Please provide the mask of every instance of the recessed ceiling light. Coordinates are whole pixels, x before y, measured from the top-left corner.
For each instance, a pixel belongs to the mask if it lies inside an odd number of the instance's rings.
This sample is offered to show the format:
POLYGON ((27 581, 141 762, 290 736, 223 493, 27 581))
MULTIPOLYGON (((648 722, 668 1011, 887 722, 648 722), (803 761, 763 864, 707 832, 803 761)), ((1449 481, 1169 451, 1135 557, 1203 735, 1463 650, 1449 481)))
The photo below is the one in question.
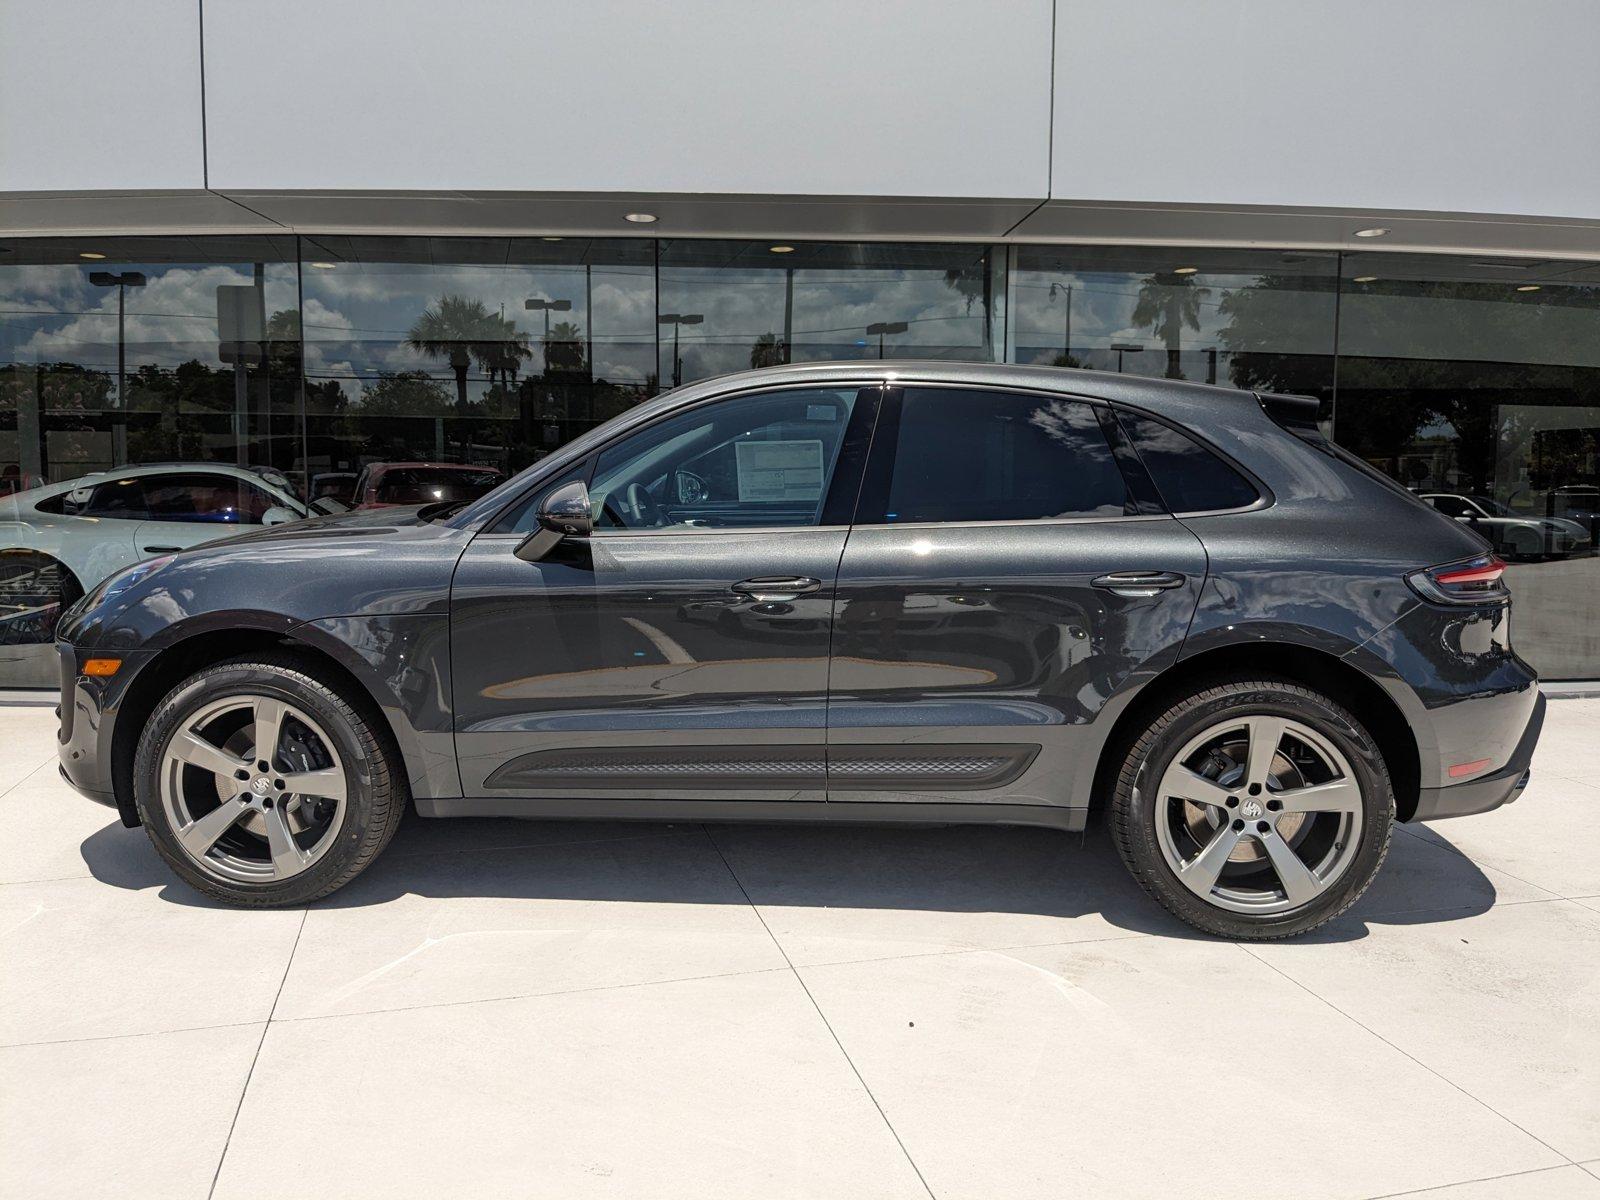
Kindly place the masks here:
POLYGON ((625 214, 625 218, 628 222, 644 224, 652 223, 656 222, 657 218, 654 214, 642 212, 632 212, 625 214))
POLYGON ((331 262, 316 261, 309 264, 312 268, 323 270, 331 270, 336 269, 336 264, 331 262))
POLYGON ((1174 269, 1173 274, 1178 275, 1191 275, 1197 273, 1200 268, 1190 266, 1179 267, 1174 269))
POLYGON ((563 240, 563 237, 557 236, 545 236, 540 239, 547 242, 559 242, 563 240))
POLYGON ((88 260, 102 260, 107 256, 103 253, 88 251, 78 253, 80 258, 88 260))
POLYGON ((1353 282, 1360 283, 1369 283, 1377 281, 1378 277, 1370 275, 1366 275, 1362 276, 1354 277, 1353 282))
POLYGON ((785 244, 777 244, 769 247, 770 252, 776 254, 785 254, 793 252, 795 248, 794 246, 785 244))
POLYGON ((1353 236, 1361 238, 1373 238, 1385 236, 1391 231, 1387 228, 1381 227, 1374 227, 1355 231, 1353 236))
POLYGON ((1519 292, 1536 292, 1541 290, 1541 286, 1530 284, 1518 286, 1515 290, 1519 292))

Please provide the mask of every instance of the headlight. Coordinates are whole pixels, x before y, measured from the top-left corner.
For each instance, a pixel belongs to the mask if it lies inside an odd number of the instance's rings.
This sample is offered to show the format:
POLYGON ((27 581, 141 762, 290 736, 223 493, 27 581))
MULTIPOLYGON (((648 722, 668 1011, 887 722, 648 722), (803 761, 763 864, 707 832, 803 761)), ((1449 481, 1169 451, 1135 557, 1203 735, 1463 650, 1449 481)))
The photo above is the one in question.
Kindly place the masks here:
POLYGON ((110 576, 99 585, 83 603, 84 611, 92 610, 115 599, 147 577, 173 561, 173 556, 167 555, 143 561, 110 576))

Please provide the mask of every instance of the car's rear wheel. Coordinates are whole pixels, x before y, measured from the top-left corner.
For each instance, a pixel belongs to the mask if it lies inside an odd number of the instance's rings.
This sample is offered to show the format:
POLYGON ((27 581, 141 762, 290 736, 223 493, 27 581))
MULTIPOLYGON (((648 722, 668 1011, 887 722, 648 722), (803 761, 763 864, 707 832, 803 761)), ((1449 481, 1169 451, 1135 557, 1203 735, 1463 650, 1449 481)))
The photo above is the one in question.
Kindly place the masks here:
POLYGON ((1139 883, 1179 918, 1210 933, 1242 939, 1265 939, 1302 933, 1334 918, 1355 902, 1373 879, 1386 853, 1393 820, 1392 785, 1381 753, 1360 721, 1329 697, 1294 683, 1268 678, 1217 683, 1171 703, 1135 740, 1121 769, 1112 802, 1112 824, 1119 851, 1139 883))
POLYGON ((180 876, 205 894, 232 903, 256 907, 303 904, 338 889, 366 868, 390 840, 405 809, 405 786, 392 770, 387 734, 360 702, 295 658, 263 658, 220 664, 185 679, 160 704, 142 733, 135 759, 135 793, 141 819, 158 851, 180 876))

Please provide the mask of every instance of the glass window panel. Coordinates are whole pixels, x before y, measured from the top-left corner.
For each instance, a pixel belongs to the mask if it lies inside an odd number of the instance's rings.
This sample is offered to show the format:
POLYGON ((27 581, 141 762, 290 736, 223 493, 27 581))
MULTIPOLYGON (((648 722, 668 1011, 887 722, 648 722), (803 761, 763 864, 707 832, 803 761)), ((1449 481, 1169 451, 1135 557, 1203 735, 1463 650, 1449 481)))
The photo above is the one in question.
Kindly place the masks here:
POLYGON ((1600 676, 1600 426, 1600 267, 1591 264, 1358 253, 1345 255, 1335 439, 1354 453, 1484 535, 1510 563, 1507 578, 1514 595, 1514 645, 1549 679, 1600 676))
POLYGON ((885 507, 885 519, 894 523, 929 522, 1013 521, 1085 516, 1119 516, 1131 510, 1125 484, 1092 406, 1084 402, 1019 394, 948 389, 907 389, 902 402, 892 475, 885 507))
POLYGON ((522 468, 578 434, 632 406, 655 390, 654 242, 645 239, 353 237, 319 237, 302 239, 308 452, 314 475, 345 476, 375 462, 462 462, 509 472, 522 468))
POLYGON ((589 488, 597 529, 790 527, 817 525, 854 404, 856 388, 762 392, 708 404, 658 422, 600 453, 589 488))
POLYGON ((1012 337, 1016 362, 1068 366, 1317 396, 1332 405, 1337 256, 1331 253, 1204 249, 1058 246, 1017 248, 1013 276, 1012 337))
POLYGON ((1003 286, 991 269, 990 247, 922 245, 673 240, 661 243, 659 376, 665 386, 735 371, 792 362, 892 358, 995 360, 1003 286))
POLYGON ((1245 507, 1259 499, 1259 494, 1252 484, 1214 453, 1177 428, 1124 409, 1118 415, 1145 468, 1150 474, 1167 508, 1174 513, 1192 513, 1245 507))

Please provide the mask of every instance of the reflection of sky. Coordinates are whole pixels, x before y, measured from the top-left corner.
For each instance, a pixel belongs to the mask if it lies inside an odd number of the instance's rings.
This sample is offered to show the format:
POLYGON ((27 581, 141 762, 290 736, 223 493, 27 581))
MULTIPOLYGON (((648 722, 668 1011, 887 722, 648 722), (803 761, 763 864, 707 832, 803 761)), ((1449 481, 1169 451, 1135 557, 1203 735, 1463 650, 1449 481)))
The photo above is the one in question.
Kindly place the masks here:
MULTIPOLYGON (((478 300, 528 335, 533 356, 520 367, 525 375, 543 371, 543 314, 523 310, 529 297, 568 300, 572 309, 551 315, 551 325, 567 321, 593 344, 595 378, 639 384, 652 372, 671 379, 672 327, 656 327, 657 312, 699 313, 704 322, 679 329, 685 379, 744 368, 759 337, 784 335, 786 270, 782 262, 729 254, 727 267, 676 262, 664 251, 658 273, 648 262, 572 263, 493 265, 340 261, 330 270, 279 262, 266 266, 266 312, 296 309, 302 284, 307 375, 355 382, 382 372, 421 370, 450 380, 448 363, 420 355, 405 344, 406 333, 426 307, 448 293, 478 300)), ((81 264, 0 267, 0 362, 76 362, 92 369, 115 371, 117 289, 90 285, 90 271, 144 271, 148 286, 127 289, 126 348, 130 371, 146 363, 170 368, 193 359, 216 368, 215 289, 252 282, 250 263, 182 266, 107 261, 81 264)), ((1547 287, 1543 296, 1423 296, 1415 282, 1356 286, 1347 281, 1340 314, 1341 352, 1355 356, 1600 365, 1600 310, 1573 288, 1547 287)), ((885 338, 886 355, 987 358, 982 298, 969 299, 945 283, 945 266, 980 265, 987 252, 976 247, 911 247, 923 254, 793 266, 793 358, 877 357, 877 338, 865 334, 869 323, 905 321, 909 330, 885 338)), ((1164 345, 1150 326, 1132 323, 1145 271, 1021 269, 1012 272, 1009 319, 1019 359, 1051 359, 1063 344, 1070 286, 1073 352, 1097 365, 1110 365, 1113 343, 1143 345, 1127 369, 1158 374, 1165 368, 1164 345)), ((1305 289, 1280 288, 1251 306, 1259 344, 1280 354, 1326 355, 1332 352, 1335 300, 1328 277, 1309 273, 1305 289)), ((1234 268, 1198 272, 1198 329, 1183 328, 1180 346, 1188 356, 1218 347, 1231 318, 1221 310, 1229 295, 1256 285, 1262 274, 1234 268)), ((473 391, 486 385, 474 363, 473 391)))
MULTIPOLYGON (((1150 325, 1136 326, 1131 321, 1142 287, 1150 276, 1119 272, 1050 272, 1018 271, 1013 282, 1018 345, 1053 347, 1058 353, 1065 336, 1069 286, 1073 351, 1108 349, 1113 342, 1140 344, 1151 350, 1165 347, 1150 325)), ((1278 353, 1332 354, 1334 294, 1325 288, 1303 291, 1285 290, 1274 292, 1274 308, 1281 335, 1271 340, 1278 353)), ((1231 292, 1256 285, 1258 275, 1199 273, 1191 288, 1204 290, 1197 304, 1198 329, 1183 326, 1181 348, 1187 351, 1215 348, 1225 350, 1220 336, 1232 321, 1221 307, 1231 292)))

